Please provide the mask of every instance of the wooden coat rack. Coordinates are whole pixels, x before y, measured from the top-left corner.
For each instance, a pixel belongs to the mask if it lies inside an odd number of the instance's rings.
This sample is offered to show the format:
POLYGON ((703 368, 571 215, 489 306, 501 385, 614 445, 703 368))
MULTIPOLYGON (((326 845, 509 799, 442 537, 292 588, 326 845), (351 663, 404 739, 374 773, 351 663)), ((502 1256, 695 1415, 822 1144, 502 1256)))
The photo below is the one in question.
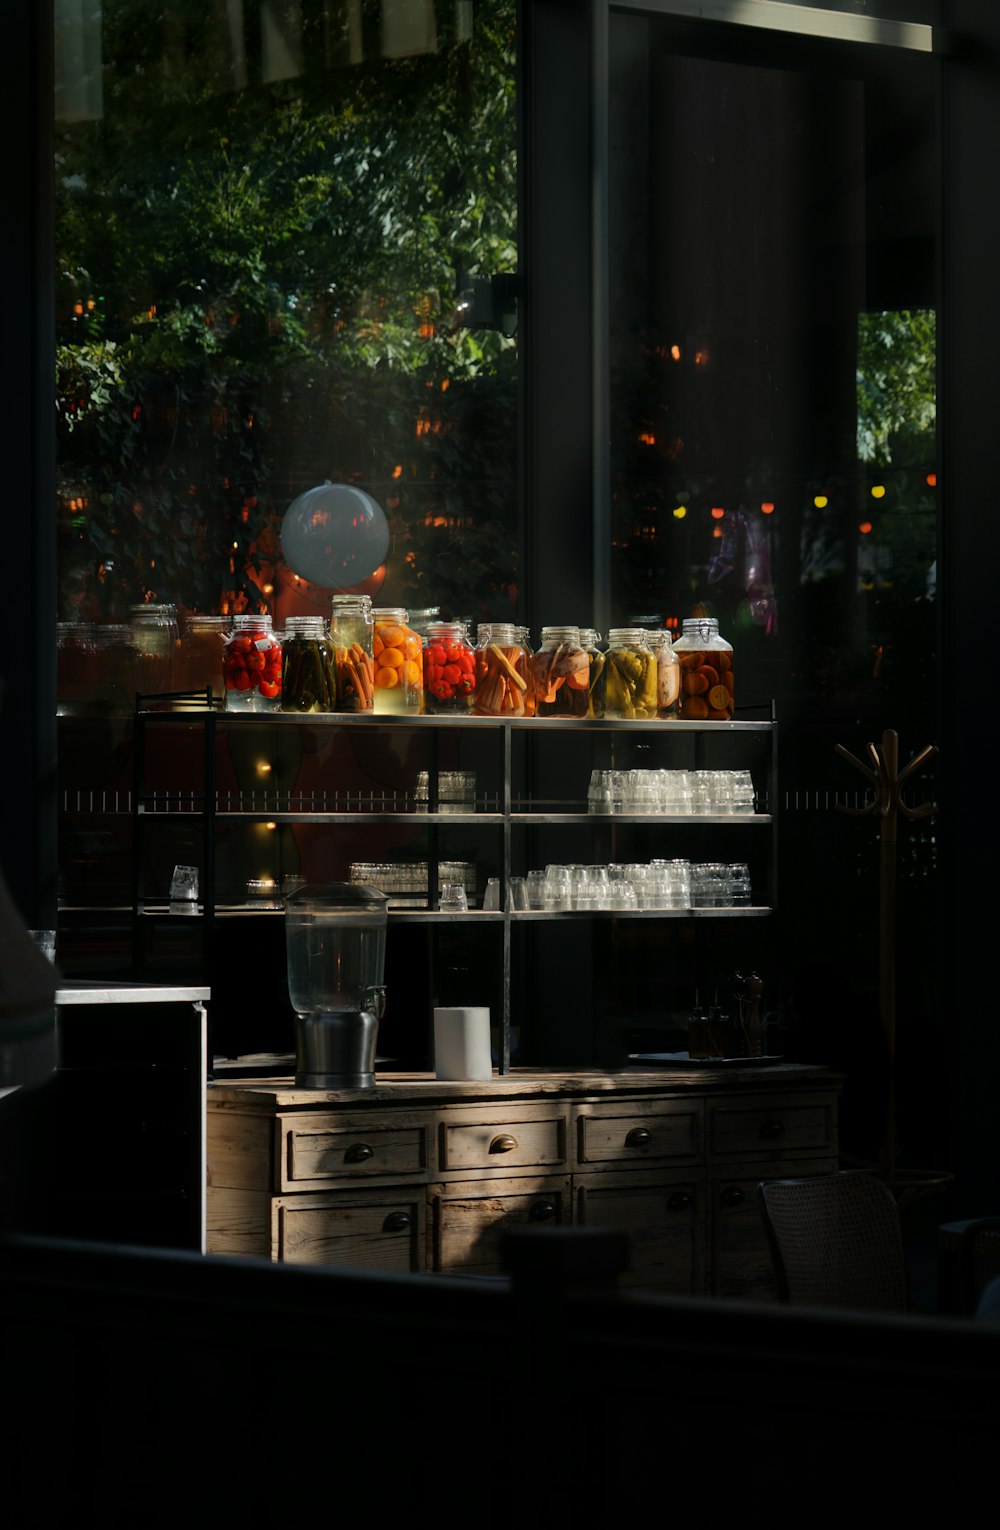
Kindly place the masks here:
POLYGON ((911 809, 902 800, 902 788, 937 751, 936 746, 927 745, 900 770, 898 760, 898 734, 891 729, 882 734, 881 751, 869 742, 868 749, 874 764, 873 770, 840 745, 835 746, 836 751, 862 773, 875 789, 875 799, 863 808, 855 809, 838 804, 838 811, 855 816, 878 814, 880 819, 879 1012, 886 1047, 888 1071, 888 1098, 879 1158, 879 1172, 890 1188, 896 1189, 895 1134, 896 910, 896 851, 898 814, 913 819, 929 818, 937 811, 932 803, 925 803, 911 809))

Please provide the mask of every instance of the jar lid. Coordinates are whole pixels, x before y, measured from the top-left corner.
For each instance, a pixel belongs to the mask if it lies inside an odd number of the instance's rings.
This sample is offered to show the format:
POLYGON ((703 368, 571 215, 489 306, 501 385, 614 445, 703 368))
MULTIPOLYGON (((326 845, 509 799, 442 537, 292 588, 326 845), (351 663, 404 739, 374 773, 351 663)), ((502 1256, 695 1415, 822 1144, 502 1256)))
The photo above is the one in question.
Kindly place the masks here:
POLYGON ((376 621, 390 621, 408 625, 409 619, 408 611, 404 608, 398 607, 376 607, 373 612, 376 621))
POLYGON ((312 636, 327 636, 327 628, 325 620, 322 616, 313 614, 289 616, 285 621, 285 631, 288 636, 293 636, 297 634, 312 636))
POLYGON ((565 642, 574 642, 579 645, 580 641, 580 628, 576 626, 542 626, 541 631, 541 639, 543 643, 551 640, 565 642))
POLYGON ((620 644, 635 644, 648 649, 649 634, 645 629, 634 627, 609 629, 608 640, 609 646, 616 646, 620 644))
POLYGON ((257 614, 247 613, 240 613, 234 617, 234 629, 245 632, 256 630, 270 632, 272 627, 272 620, 269 614, 261 613, 257 614))
POLYGON ((719 623, 717 618, 705 616, 683 618, 683 630, 701 630, 718 631, 719 623))

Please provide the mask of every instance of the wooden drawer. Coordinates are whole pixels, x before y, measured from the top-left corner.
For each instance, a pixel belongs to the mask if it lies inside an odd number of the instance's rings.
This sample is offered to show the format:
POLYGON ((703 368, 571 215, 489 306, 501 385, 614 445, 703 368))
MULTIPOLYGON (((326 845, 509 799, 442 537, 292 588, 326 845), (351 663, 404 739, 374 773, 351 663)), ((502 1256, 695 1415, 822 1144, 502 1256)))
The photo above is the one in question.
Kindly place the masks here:
POLYGON ((568 1175, 533 1175, 520 1179, 480 1179, 430 1186, 430 1241, 427 1267, 440 1273, 496 1276, 503 1273, 500 1254, 500 1239, 503 1229, 513 1226, 555 1226, 568 1224, 571 1217, 570 1179, 568 1175))
POLYGON ((777 1290, 772 1259, 757 1195, 757 1185, 764 1179, 831 1173, 838 1167, 834 1157, 812 1159, 779 1158, 734 1164, 732 1170, 717 1168, 709 1174, 709 1224, 712 1229, 712 1245, 709 1252, 712 1295, 733 1299, 777 1301, 777 1290))
POLYGON ((316 1187, 335 1181, 342 1184, 363 1180, 428 1177, 428 1146, 431 1116, 383 1112, 354 1118, 337 1115, 289 1115, 277 1120, 278 1142, 276 1157, 278 1191, 316 1187))
POLYGON ((449 1112, 440 1119, 438 1126, 438 1170, 443 1173, 476 1171, 492 1174, 527 1168, 556 1167, 567 1163, 567 1112, 559 1105, 539 1105, 520 1108, 504 1104, 473 1111, 449 1112))
POLYGON ((403 1273, 421 1271, 426 1233, 425 1191, 408 1188, 400 1192, 346 1193, 276 1197, 272 1201, 272 1259, 290 1264, 335 1265, 403 1273))
POLYGON ((574 1174, 574 1223, 624 1232, 629 1238, 630 1266, 619 1282, 622 1288, 637 1287, 675 1295, 699 1295, 703 1293, 705 1233, 704 1183, 701 1173, 691 1178, 654 1172, 632 1175, 574 1174))
POLYGON ((754 1158, 793 1158, 802 1154, 835 1154, 837 1141, 837 1097, 834 1093, 798 1094, 783 1092, 779 1097, 762 1093, 758 1096, 732 1096, 708 1101, 708 1152, 710 1161, 719 1162, 750 1155, 754 1158))
POLYGON ((643 1101, 604 1101, 581 1103, 573 1108, 577 1165, 598 1164, 618 1168, 624 1168, 661 1161, 699 1163, 703 1156, 703 1101, 696 1099, 673 1098, 643 1101))

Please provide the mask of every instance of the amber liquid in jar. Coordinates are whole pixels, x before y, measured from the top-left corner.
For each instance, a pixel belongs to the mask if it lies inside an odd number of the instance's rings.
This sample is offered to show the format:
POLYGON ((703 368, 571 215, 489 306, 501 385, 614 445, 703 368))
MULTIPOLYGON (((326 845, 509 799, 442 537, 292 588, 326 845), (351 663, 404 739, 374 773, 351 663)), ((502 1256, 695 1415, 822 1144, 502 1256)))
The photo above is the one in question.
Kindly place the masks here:
POLYGON ((347 713, 367 712, 374 710, 374 620, 372 603, 369 596, 334 596, 331 601, 330 634, 333 642, 336 673, 337 711, 347 713))
POLYGON ((542 627, 541 645, 532 660, 532 680, 538 716, 585 718, 588 714, 590 674, 590 660, 581 643, 579 627, 542 627))
POLYGON ((720 637, 716 618, 698 618, 684 619, 682 636, 673 646, 680 665, 680 718, 692 721, 712 720, 727 721, 732 719, 734 710, 734 670, 732 646, 720 637))

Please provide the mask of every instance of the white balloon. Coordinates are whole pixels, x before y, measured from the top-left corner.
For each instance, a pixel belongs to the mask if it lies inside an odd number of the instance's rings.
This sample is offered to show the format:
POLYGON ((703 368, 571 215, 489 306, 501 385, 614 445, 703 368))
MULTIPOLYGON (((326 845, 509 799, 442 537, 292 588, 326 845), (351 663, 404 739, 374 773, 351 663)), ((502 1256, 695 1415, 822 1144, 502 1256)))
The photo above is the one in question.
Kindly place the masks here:
POLYGON ((297 497, 288 508, 283 519, 280 537, 284 559, 294 573, 323 588, 348 588, 366 579, 384 560, 388 552, 390 537, 388 523, 381 507, 366 493, 350 485, 333 483, 329 480, 297 497))

